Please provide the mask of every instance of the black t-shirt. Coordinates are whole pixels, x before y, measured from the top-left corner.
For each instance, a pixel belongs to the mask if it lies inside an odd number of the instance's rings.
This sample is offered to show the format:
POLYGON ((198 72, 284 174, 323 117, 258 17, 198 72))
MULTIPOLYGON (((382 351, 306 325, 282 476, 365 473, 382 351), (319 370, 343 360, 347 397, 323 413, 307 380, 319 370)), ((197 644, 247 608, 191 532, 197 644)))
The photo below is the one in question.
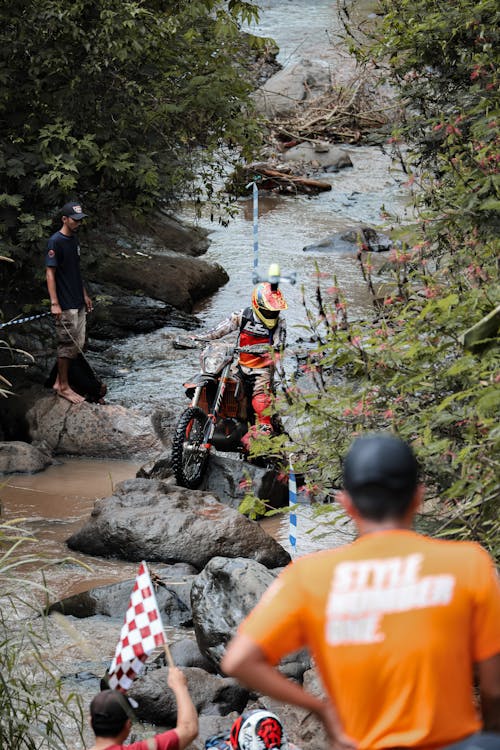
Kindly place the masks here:
POLYGON ((56 289, 59 303, 62 309, 79 309, 84 306, 83 285, 80 269, 80 248, 78 239, 75 235, 67 236, 58 231, 49 238, 47 245, 46 266, 56 268, 56 289))

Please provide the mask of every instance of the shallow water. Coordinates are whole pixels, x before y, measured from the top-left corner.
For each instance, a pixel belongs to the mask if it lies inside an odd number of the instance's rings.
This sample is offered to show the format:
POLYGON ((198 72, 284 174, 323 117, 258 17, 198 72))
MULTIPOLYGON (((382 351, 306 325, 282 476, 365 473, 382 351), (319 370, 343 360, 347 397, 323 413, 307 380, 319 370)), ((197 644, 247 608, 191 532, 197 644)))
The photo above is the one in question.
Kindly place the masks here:
POLYGON ((3 478, 0 493, 3 521, 23 519, 21 525, 36 537, 36 553, 47 559, 58 561, 71 556, 71 560, 53 569, 49 568, 43 572, 54 598, 71 595, 92 587, 136 576, 137 564, 89 557, 80 553, 69 551, 65 542, 89 517, 96 499, 111 495, 116 483, 135 476, 139 464, 133 462, 72 458, 62 460, 60 464, 34 475, 10 475, 3 478), (87 567, 77 564, 84 563, 87 567))
MULTIPOLYGON (((319 272, 323 291, 332 286, 335 279, 345 295, 350 317, 358 319, 372 315, 372 302, 362 278, 355 255, 321 252, 304 252, 303 248, 337 232, 350 229, 361 224, 380 225, 382 206, 405 217, 407 198, 402 175, 379 148, 362 146, 345 148, 351 155, 353 167, 321 176, 332 184, 332 191, 323 193, 315 198, 259 195, 259 244, 258 259, 260 272, 266 275, 270 263, 278 262, 283 276, 295 271, 297 284, 282 283, 281 288, 288 302, 286 315, 290 347, 301 334, 307 318, 302 302, 303 291, 307 301, 313 301, 319 272)), ((180 331, 170 328, 113 343, 114 355, 124 364, 108 379, 108 401, 151 408, 168 402, 179 409, 184 399, 178 383, 198 367, 198 354, 194 351, 185 351, 180 354, 173 354, 167 342, 180 331)), ((251 197, 238 201, 237 214, 227 228, 202 217, 199 223, 210 231, 211 244, 205 258, 226 268, 230 277, 228 283, 210 298, 200 303, 194 311, 200 319, 200 331, 210 328, 232 312, 249 304, 252 287, 252 275, 254 259, 253 240, 253 203, 251 197)), ((195 214, 186 207, 182 218, 195 222, 195 214)), ((375 264, 384 262, 382 254, 374 258, 375 264)))

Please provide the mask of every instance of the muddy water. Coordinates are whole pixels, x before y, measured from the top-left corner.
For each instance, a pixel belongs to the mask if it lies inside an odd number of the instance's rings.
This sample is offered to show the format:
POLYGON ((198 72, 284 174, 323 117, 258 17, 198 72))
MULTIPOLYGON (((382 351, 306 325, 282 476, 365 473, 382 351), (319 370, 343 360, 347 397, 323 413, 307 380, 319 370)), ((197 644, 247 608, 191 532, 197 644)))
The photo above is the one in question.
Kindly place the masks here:
MULTIPOLYGON (((88 520, 96 499, 112 495, 113 487, 120 481, 134 477, 139 465, 133 462, 117 461, 104 461, 70 458, 36 475, 12 475, 5 478, 0 490, 3 520, 23 519, 21 525, 36 537, 36 553, 48 560, 65 560, 61 566, 44 568, 44 577, 51 591, 51 601, 72 595, 93 587, 133 578, 137 571, 137 564, 91 557, 81 553, 68 551, 66 540, 88 520)), ((326 546, 335 546, 344 542, 352 535, 349 528, 338 527, 329 531, 327 541, 323 536, 317 538, 321 526, 310 507, 298 507, 297 545, 292 549, 289 540, 289 521, 287 516, 278 516, 261 521, 262 526, 293 555, 301 555, 326 546)), ((31 568, 31 576, 36 572, 31 568)))
POLYGON ((68 459, 35 475, 12 475, 4 478, 0 487, 0 496, 3 520, 22 519, 22 526, 36 537, 36 552, 47 559, 56 560, 71 557, 72 561, 44 572, 47 582, 56 598, 73 594, 97 585, 102 585, 134 576, 138 565, 92 558, 79 553, 69 553, 65 540, 87 520, 97 498, 111 496, 115 483, 135 476, 138 466, 133 462, 68 459), (77 562, 83 562, 87 567, 78 566, 77 562))

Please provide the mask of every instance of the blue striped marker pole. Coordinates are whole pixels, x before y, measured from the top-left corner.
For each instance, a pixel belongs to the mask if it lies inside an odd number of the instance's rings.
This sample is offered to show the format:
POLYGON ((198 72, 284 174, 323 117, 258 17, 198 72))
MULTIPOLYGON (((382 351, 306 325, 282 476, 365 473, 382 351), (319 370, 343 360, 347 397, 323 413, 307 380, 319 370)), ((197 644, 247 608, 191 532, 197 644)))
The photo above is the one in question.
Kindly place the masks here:
MULTIPOLYGON (((292 552, 292 555, 296 553, 297 541, 297 517, 296 510, 294 509, 289 512, 289 540, 292 552)), ((289 477, 289 504, 290 508, 295 507, 297 500, 297 495, 296 480, 291 461, 290 460, 289 477)))
POLYGON ((258 189, 257 184, 254 180, 253 185, 253 249, 254 253, 253 268, 253 275, 254 279, 258 279, 258 249, 259 251, 258 242, 258 189))
POLYGON ((0 324, 0 328, 3 328, 9 326, 21 324, 45 317, 50 316, 51 312, 42 313, 33 315, 27 317, 17 318, 11 320, 5 323, 0 324))

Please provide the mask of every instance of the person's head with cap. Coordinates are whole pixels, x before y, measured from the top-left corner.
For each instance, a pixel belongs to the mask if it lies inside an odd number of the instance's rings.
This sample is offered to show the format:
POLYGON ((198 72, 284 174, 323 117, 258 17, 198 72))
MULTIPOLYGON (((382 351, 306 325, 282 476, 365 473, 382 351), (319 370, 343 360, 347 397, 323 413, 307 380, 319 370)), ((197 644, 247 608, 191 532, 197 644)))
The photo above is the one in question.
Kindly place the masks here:
POLYGON ((354 440, 344 460, 343 467, 343 479, 344 487, 360 517, 367 521, 381 522, 393 519, 397 521, 404 519, 412 507, 413 501, 416 507, 422 496, 416 491, 419 487, 419 474, 417 460, 410 446, 397 436, 387 433, 369 433, 354 440))
POLYGON ((132 721, 134 717, 134 713, 130 701, 124 694, 117 690, 105 689, 95 696, 90 705, 90 717, 91 725, 96 737, 116 738, 123 734, 123 740, 127 737, 130 731, 132 721))
POLYGON ((68 201, 62 208, 60 212, 61 217, 71 218, 76 221, 79 221, 85 218, 87 218, 87 214, 83 213, 81 205, 78 201, 68 201))

